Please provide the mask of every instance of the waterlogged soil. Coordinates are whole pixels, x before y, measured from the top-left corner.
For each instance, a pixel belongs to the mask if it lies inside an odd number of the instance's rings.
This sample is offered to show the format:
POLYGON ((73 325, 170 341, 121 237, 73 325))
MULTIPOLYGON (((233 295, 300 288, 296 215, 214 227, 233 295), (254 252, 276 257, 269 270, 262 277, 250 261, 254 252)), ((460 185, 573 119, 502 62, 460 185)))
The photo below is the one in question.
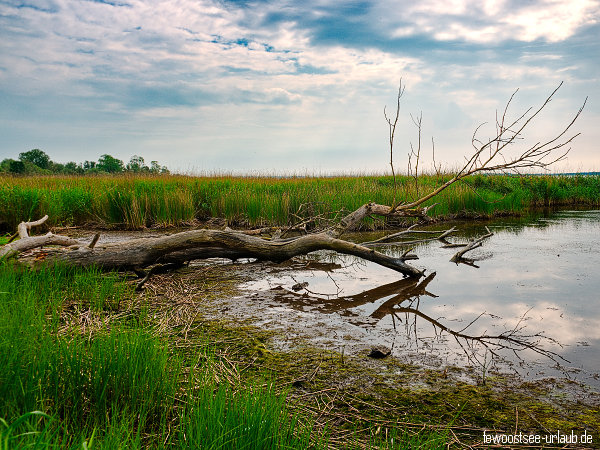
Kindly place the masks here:
MULTIPOLYGON (((255 264, 247 272, 240 297, 226 301, 227 313, 236 318, 251 317, 257 326, 285 331, 285 338, 278 343, 282 349, 288 348, 298 336, 310 336, 311 343, 350 354, 357 354, 377 348, 410 364, 415 363, 433 367, 450 365, 475 368, 484 376, 488 370, 515 373, 529 380, 551 377, 566 378, 600 389, 600 240, 600 211, 567 211, 527 220, 506 220, 487 223, 455 224, 461 230, 448 240, 455 242, 466 242, 486 233, 486 226, 495 234, 467 256, 471 259, 460 265, 449 261, 458 248, 443 248, 439 240, 413 246, 419 260, 410 263, 425 270, 428 277, 418 282, 401 278, 391 270, 350 257, 341 257, 322 252, 303 259, 276 266, 255 264)), ((383 246, 377 250, 397 256, 406 250, 406 246, 383 246)), ((358 242, 378 237, 361 234, 349 237, 358 242)), ((454 224, 445 224, 437 227, 445 229, 454 224)))
MULTIPOLYGON (((281 333, 275 344, 281 351, 293 348, 297 339, 307 339, 313 345, 354 355, 377 349, 410 364, 415 363, 430 367, 452 365, 480 370, 483 377, 488 369, 516 373, 529 380, 562 376, 600 389, 600 211, 560 211, 527 217, 481 222, 443 223, 427 228, 443 230, 454 226, 459 230, 447 239, 453 243, 467 242, 486 233, 486 227, 494 233, 481 247, 468 253, 466 264, 456 264, 448 261, 459 248, 444 248, 438 240, 409 246, 387 245, 376 247, 378 251, 397 256, 411 246, 419 259, 409 263, 426 270, 427 277, 417 282, 403 278, 394 271, 356 258, 320 251, 280 264, 219 260, 192 262, 191 266, 225 265, 225 270, 238 281, 237 295, 222 298, 218 307, 219 315, 281 333), (498 338, 503 336, 516 340, 511 342, 498 338)), ((165 235, 164 231, 102 232, 101 242, 116 242, 127 239, 165 235)), ((358 243, 379 238, 383 233, 358 233, 346 237, 358 243)), ((71 234, 87 236, 94 233, 74 230, 71 234)), ((420 234, 407 237, 411 240, 430 236, 420 234)))
MULTIPOLYGON (((436 224, 428 229, 445 230, 455 225, 459 230, 447 239, 454 244, 468 241, 491 231, 495 234, 467 255, 470 259, 458 265, 449 261, 458 248, 443 248, 438 240, 409 245, 420 258, 410 263, 426 271, 427 277, 417 282, 403 278, 395 272, 358 259, 320 252, 279 264, 265 262, 213 260, 192 262, 186 270, 152 278, 146 294, 184 309, 189 331, 201 325, 219 333, 244 336, 244 361, 251 360, 289 385, 292 397, 309 404, 343 428, 349 413, 370 422, 450 423, 473 444, 481 443, 482 430, 529 430, 549 434, 574 430, 593 433, 593 448, 600 444, 600 271, 600 211, 558 211, 526 217, 482 222, 436 224)), ((132 233, 102 232, 102 242, 163 235, 162 231, 132 233)), ((376 248, 394 256, 405 252, 408 246, 387 245, 376 248)), ((361 233, 346 237, 359 243, 375 239, 382 235, 361 233)), ((94 233, 72 230, 79 237, 94 233)))

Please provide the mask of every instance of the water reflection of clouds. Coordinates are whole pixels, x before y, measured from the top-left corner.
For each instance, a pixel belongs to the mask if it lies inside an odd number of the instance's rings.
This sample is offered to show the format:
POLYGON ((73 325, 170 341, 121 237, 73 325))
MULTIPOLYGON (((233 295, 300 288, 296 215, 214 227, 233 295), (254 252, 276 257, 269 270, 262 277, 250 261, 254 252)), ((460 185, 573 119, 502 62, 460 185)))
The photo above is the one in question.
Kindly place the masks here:
POLYGON ((542 333, 554 339, 564 346, 571 346, 583 341, 600 341, 600 318, 594 317, 570 316, 564 308, 554 302, 540 301, 534 306, 522 302, 496 305, 492 312, 490 304, 485 302, 454 305, 439 305, 431 309, 434 315, 444 315, 447 320, 456 320, 462 323, 468 323, 485 311, 494 316, 484 315, 468 328, 472 334, 481 334, 487 332, 492 328, 501 328, 509 330, 519 326, 525 326, 523 334, 535 334, 542 333))
MULTIPOLYGON (((523 221, 516 225, 509 221, 508 230, 497 223, 492 224, 495 233, 482 247, 469 254, 477 259, 483 254, 488 258, 478 263, 480 269, 448 262, 455 250, 441 249, 438 241, 419 246, 415 251, 421 258, 411 264, 438 273, 426 289, 438 297, 421 296, 418 310, 456 330, 460 330, 482 313, 487 312, 466 330, 472 335, 487 333, 498 334, 508 331, 520 324, 526 326, 522 334, 533 335, 541 333, 565 346, 551 348, 590 371, 600 372, 600 312, 599 308, 600 278, 597 273, 600 262, 600 212, 565 213, 525 226, 523 221)), ((329 273, 309 271, 295 273, 293 278, 282 272, 280 278, 271 280, 271 284, 279 283, 288 289, 295 283, 308 281, 311 292, 345 296, 357 294, 401 279, 397 273, 370 263, 357 265, 352 257, 337 259, 344 267, 329 273)), ((376 302, 353 308, 346 319, 362 325, 367 336, 376 330, 388 338, 398 324, 390 313, 375 321, 371 315, 390 297, 382 297, 376 302)), ((416 331, 420 334, 418 339, 431 338, 429 351, 447 356, 452 342, 436 335, 432 324, 418 317, 416 331)), ((470 224, 468 234, 455 236, 452 241, 465 241, 467 236, 475 237, 485 229, 482 224, 470 224)), ((400 253, 406 250, 386 247, 385 253, 400 253)), ((402 345, 406 348, 419 344, 406 339, 402 345)), ((343 313, 327 314, 342 319, 343 313)))

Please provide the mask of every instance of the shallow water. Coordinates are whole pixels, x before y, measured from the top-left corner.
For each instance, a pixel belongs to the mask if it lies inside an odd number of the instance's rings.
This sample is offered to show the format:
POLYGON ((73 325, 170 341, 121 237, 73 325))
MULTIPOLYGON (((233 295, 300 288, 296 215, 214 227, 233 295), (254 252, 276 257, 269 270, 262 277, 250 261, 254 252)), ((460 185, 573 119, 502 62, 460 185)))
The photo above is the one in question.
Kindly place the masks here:
MULTIPOLYGON (((268 300, 247 295, 249 305, 256 298, 255 307, 261 309, 258 323, 266 327, 318 329, 320 333, 312 333, 313 339, 334 348, 345 348, 358 341, 365 347, 381 345, 406 362, 422 363, 425 359, 435 366, 450 364, 474 367, 483 374, 493 369, 514 371, 528 378, 565 376, 600 388, 600 211, 562 211, 524 219, 498 220, 486 223, 456 224, 459 230, 448 239, 453 242, 463 242, 486 233, 485 225, 495 234, 483 242, 483 246, 466 254, 472 265, 449 262, 457 248, 442 248, 439 240, 420 244, 413 251, 420 258, 410 263, 426 271, 429 276, 418 283, 402 278, 394 271, 351 257, 338 257, 325 252, 318 252, 295 264, 292 270, 279 270, 244 285, 247 292, 269 293, 268 300), (298 267, 309 262, 330 263, 315 269, 298 267), (552 354, 539 354, 527 346, 552 354), (481 341, 481 336, 486 336, 487 348, 481 341), (499 348, 499 344, 512 349, 499 348)), ((376 248, 389 254, 401 254, 407 247, 384 246, 376 248)), ((371 240, 378 235, 351 235, 357 241, 371 240)))

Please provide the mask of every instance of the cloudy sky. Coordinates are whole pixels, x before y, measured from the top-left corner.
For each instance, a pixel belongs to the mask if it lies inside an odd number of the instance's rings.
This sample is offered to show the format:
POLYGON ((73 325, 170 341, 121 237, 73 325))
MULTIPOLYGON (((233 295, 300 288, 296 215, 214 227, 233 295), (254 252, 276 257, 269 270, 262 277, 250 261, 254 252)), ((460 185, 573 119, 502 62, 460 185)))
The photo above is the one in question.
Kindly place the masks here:
MULTIPOLYGON (((388 129, 383 114, 384 105, 393 110, 400 76, 407 87, 402 100, 394 158, 397 169, 405 169, 410 143, 416 144, 417 134, 410 117, 422 113, 424 165, 431 164, 431 137, 435 139, 435 160, 449 168, 456 167, 470 151, 473 130, 482 122, 492 123, 515 89, 520 88, 510 110, 516 117, 530 106, 539 106, 562 80, 564 84, 537 123, 533 124, 525 143, 545 139, 569 122, 588 95, 589 100, 573 131, 583 133, 575 140, 563 170, 600 170, 600 1, 594 0, 385 0, 378 1, 320 0, 231 1, 213 0, 0 0, 0 158, 13 157, 32 148, 42 148, 57 162, 95 160, 106 152, 127 162, 134 153, 181 171, 294 173, 383 172, 389 169, 388 129)), ((481 138, 488 137, 495 129, 483 126, 481 138)))

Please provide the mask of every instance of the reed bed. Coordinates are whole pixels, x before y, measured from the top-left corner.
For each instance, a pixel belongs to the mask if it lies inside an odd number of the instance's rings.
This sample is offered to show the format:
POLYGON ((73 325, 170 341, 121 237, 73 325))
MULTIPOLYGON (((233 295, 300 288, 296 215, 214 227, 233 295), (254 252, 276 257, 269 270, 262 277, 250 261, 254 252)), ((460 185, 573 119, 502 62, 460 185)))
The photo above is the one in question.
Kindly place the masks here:
MULTIPOLYGON (((390 205, 395 198, 397 202, 408 202, 433 189, 449 179, 450 175, 421 175, 417 186, 412 178, 398 177, 397 190, 390 176, 290 177, 286 178, 218 176, 210 177, 194 177, 179 175, 119 175, 115 176, 86 176, 0 177, 0 225, 7 231, 13 230, 20 221, 36 219, 46 214, 50 216, 48 224, 52 226, 70 226, 91 223, 107 227, 138 229, 146 227, 177 226, 211 218, 224 218, 231 224, 251 227, 276 225, 284 226, 298 221, 297 213, 302 209, 315 215, 355 209, 369 201, 390 205)), ((425 204, 440 203, 433 211, 433 215, 519 213, 536 206, 581 205, 596 206, 600 204, 600 176, 529 176, 525 177, 477 175, 455 184, 425 204)))

